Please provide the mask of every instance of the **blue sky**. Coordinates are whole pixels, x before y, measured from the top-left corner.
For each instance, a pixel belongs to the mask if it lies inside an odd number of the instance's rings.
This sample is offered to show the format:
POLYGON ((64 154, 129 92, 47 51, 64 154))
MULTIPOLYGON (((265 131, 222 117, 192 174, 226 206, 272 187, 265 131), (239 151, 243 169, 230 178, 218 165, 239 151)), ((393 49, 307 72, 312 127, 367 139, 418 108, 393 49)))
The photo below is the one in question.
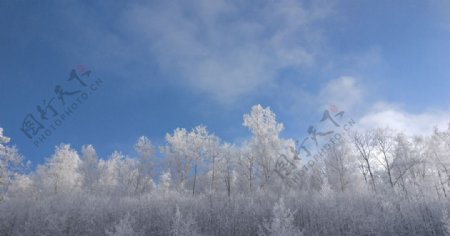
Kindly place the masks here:
POLYGON ((335 104, 356 119, 360 128, 389 125, 408 134, 423 134, 431 131, 433 126, 445 127, 449 120, 450 52, 450 4, 444 1, 297 1, 290 0, 271 1, 179 1, 102 1, 0 1, 0 68, 2 72, 0 80, 0 126, 29 161, 38 164, 51 155, 55 145, 65 142, 78 149, 84 144, 93 144, 103 159, 117 149, 133 156, 132 146, 139 136, 146 135, 157 145, 164 145, 164 135, 178 127, 190 128, 202 123, 225 141, 239 143, 251 134, 242 125, 242 117, 255 104, 270 106, 284 126, 283 137, 296 138, 306 136, 306 127, 319 120, 322 110, 331 104, 335 104), (81 63, 105 83, 82 106, 37 149, 20 129, 24 116, 34 112, 43 99, 54 96, 54 86, 67 84, 70 71, 81 63))

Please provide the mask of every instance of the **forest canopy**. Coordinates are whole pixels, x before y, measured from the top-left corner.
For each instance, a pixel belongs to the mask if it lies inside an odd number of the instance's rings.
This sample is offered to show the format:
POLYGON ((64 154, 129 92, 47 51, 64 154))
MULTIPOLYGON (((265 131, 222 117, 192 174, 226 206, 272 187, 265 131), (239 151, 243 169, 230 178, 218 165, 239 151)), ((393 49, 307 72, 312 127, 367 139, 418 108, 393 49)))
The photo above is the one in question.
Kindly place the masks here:
POLYGON ((409 136, 389 128, 374 128, 370 130, 355 130, 342 137, 311 165, 307 165, 296 141, 279 137, 284 128, 270 108, 254 105, 249 114, 244 115, 243 124, 252 134, 251 138, 239 144, 226 143, 201 125, 189 130, 178 128, 165 136, 166 144, 158 148, 163 158, 156 156, 158 150, 146 136, 138 138, 134 147, 136 156, 129 156, 116 151, 106 158, 99 157, 93 145, 85 145, 77 151, 68 144, 60 144, 46 161, 33 170, 28 168, 25 160, 0 127, 0 235, 303 235, 446 235, 450 229, 449 213, 450 175, 450 130, 432 130, 428 136, 409 136), (285 165, 279 165, 281 158, 296 164, 286 175, 285 165), (297 171, 304 170, 303 166, 309 166, 294 183, 288 178, 297 171))

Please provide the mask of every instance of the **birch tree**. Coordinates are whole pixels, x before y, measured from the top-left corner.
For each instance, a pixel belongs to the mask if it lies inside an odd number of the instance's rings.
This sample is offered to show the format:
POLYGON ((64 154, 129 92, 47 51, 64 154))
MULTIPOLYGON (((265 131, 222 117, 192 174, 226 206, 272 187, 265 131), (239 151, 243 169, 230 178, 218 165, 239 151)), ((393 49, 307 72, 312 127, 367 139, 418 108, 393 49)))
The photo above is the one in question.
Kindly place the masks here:
POLYGON ((252 107, 250 114, 245 114, 243 126, 249 128, 253 135, 249 144, 252 153, 256 158, 256 162, 262 174, 261 187, 263 187, 269 183, 272 177, 277 159, 282 152, 282 148, 283 146, 282 141, 279 137, 280 132, 283 130, 283 124, 276 122, 276 115, 268 108, 263 108, 260 104, 252 107))
POLYGON ((372 162, 374 157, 373 152, 375 147, 374 144, 374 135, 373 131, 367 131, 363 133, 355 132, 352 137, 353 143, 359 155, 360 161, 360 165, 361 171, 367 183, 367 175, 369 175, 370 180, 369 180, 371 184, 374 191, 376 191, 375 179, 372 166, 372 162))

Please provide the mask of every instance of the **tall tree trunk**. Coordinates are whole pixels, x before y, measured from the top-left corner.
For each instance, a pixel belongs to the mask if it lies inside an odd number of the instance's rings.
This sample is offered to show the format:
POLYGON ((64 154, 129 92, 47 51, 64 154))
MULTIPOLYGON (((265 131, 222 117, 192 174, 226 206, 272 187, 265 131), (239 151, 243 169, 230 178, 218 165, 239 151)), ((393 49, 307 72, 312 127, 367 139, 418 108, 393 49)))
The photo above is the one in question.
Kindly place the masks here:
POLYGON ((196 182, 197 172, 197 163, 194 167, 194 178, 193 187, 192 194, 194 197, 195 191, 196 182))
POLYGON ((210 187, 210 192, 212 192, 214 188, 215 171, 215 155, 213 158, 212 174, 212 175, 210 187))
POLYGON ((373 174, 371 170, 370 164, 368 159, 366 159, 366 162, 369 174, 370 175, 373 188, 373 189, 376 193, 376 188, 373 174))

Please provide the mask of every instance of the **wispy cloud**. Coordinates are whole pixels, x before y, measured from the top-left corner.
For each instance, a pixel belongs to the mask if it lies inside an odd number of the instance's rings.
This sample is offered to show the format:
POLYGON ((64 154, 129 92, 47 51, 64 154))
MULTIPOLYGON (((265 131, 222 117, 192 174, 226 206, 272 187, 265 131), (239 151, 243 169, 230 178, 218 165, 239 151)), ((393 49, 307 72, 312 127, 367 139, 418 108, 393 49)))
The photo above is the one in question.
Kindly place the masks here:
POLYGON ((436 127, 442 130, 447 128, 450 120, 450 112, 440 109, 433 109, 417 112, 411 112, 404 109, 401 104, 396 104, 385 101, 381 101, 373 103, 368 100, 367 87, 362 81, 350 76, 342 76, 337 79, 329 81, 320 91, 317 100, 320 101, 321 109, 325 108, 331 104, 335 104, 341 109, 346 111, 357 121, 359 129, 364 130, 389 127, 409 135, 424 135, 429 134, 436 127))
POLYGON ((206 93, 222 103, 232 103, 243 96, 248 95, 260 88, 275 82, 277 73, 282 69, 293 67, 307 67, 315 64, 315 56, 322 39, 320 30, 316 28, 316 23, 328 17, 332 12, 332 5, 317 3, 306 5, 293 0, 254 2, 224 1, 212 1, 200 0, 188 3, 183 1, 170 2, 161 2, 154 4, 137 4, 130 8, 124 18, 125 25, 132 33, 144 38, 147 42, 146 49, 157 57, 160 65, 171 77, 193 88, 206 93))
POLYGON ((331 103, 337 105, 341 109, 346 111, 350 110, 362 102, 364 89, 360 83, 354 77, 348 76, 342 76, 337 79, 329 81, 321 90, 318 95, 318 100, 321 101, 322 106, 328 107, 331 103))
POLYGON ((450 112, 439 110, 435 110, 413 113, 406 111, 398 105, 383 103, 378 103, 373 105, 371 111, 360 118, 358 122, 360 128, 364 129, 375 128, 382 128, 389 127, 409 135, 423 135, 430 134, 436 126, 440 130, 447 128, 450 118, 450 112))

